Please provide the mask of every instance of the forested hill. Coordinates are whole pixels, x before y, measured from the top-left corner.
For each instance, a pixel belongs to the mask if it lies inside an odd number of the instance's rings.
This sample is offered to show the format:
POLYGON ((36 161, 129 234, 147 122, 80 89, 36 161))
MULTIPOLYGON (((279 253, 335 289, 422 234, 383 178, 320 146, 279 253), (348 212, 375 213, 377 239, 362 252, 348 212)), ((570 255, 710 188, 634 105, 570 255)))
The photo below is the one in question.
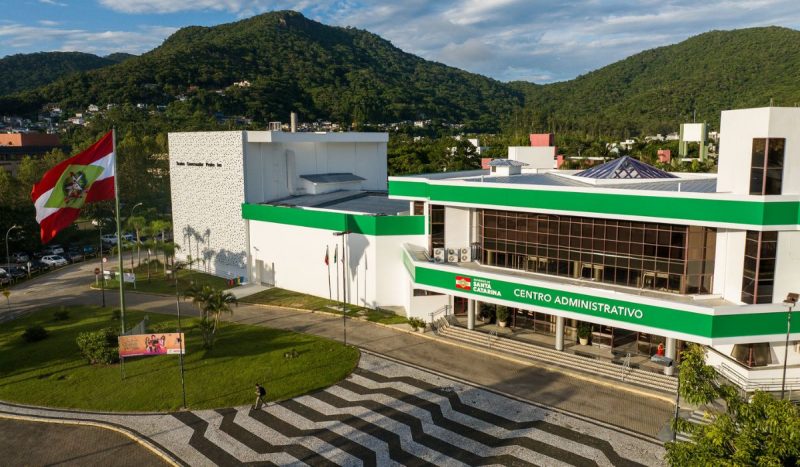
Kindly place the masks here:
POLYGON ((375 122, 405 119, 440 118, 457 122, 484 119, 491 121, 522 104, 522 94, 501 82, 423 59, 404 52, 377 35, 358 29, 326 26, 295 12, 283 11, 264 14, 237 22, 211 27, 189 27, 179 30, 154 50, 114 66, 84 73, 77 79, 62 80, 0 103, 8 108, 28 111, 45 102, 59 102, 65 108, 83 108, 88 104, 123 103, 175 104, 176 110, 219 112, 229 115, 246 115, 261 121, 285 119, 291 110, 299 111, 305 120, 320 118, 344 122, 375 122), (251 82, 249 87, 231 86, 244 80, 251 82), (185 97, 185 103, 175 103, 177 97, 185 97))
POLYGON ((527 111, 533 120, 558 132, 574 128, 592 133, 620 135, 677 131, 677 123, 691 122, 693 110, 697 112, 697 121, 706 121, 717 127, 721 110, 736 108, 768 106, 771 98, 778 106, 793 106, 800 103, 800 31, 777 27, 766 27, 727 31, 714 31, 695 36, 677 44, 648 50, 569 81, 539 86, 528 83, 511 83, 512 87, 525 93, 527 111))
POLYGON ((109 66, 123 60, 126 54, 121 54, 115 58, 110 57, 104 58, 92 54, 77 52, 41 52, 37 53, 9 55, 0 59, 0 95, 8 94, 28 89, 32 89, 47 84, 74 73, 109 66))
MULTIPOLYGON (((648 50, 569 81, 543 85, 524 82, 504 83, 405 53, 377 35, 358 29, 326 26, 291 11, 280 11, 213 27, 189 27, 179 30, 156 49, 114 65, 74 75, 39 88, 0 98, 0 108, 6 113, 34 113, 45 103, 59 103, 66 110, 84 109, 88 104, 129 103, 167 105, 167 118, 179 122, 181 117, 217 114, 250 116, 258 122, 285 120, 290 111, 298 111, 303 120, 328 119, 342 123, 385 122, 433 118, 470 123, 472 128, 494 131, 504 119, 508 128, 527 131, 577 132, 597 136, 631 136, 675 131, 679 123, 691 121, 696 110, 696 119, 717 126, 721 110, 770 104, 792 106, 800 102, 800 31, 774 27, 707 32, 677 44, 648 50), (233 85, 248 80, 249 88, 233 85)), ((0 86, 16 82, 12 79, 0 79, 0 86)))

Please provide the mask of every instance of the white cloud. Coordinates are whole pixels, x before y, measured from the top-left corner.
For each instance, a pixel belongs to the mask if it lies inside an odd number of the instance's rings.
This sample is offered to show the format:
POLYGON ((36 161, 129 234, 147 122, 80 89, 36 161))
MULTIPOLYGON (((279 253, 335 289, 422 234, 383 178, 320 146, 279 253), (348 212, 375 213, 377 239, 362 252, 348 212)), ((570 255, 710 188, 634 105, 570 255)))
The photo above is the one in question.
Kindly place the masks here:
POLYGON ((66 3, 60 2, 53 0, 38 0, 40 3, 49 5, 65 7, 68 6, 66 3))
POLYGON ((48 20, 40 20, 37 22, 41 25, 46 26, 50 26, 50 27, 59 25, 60 23, 56 21, 48 20))
POLYGON ((0 42, 6 47, 29 52, 44 50, 78 51, 103 55, 116 52, 125 52, 137 54, 145 52, 159 45, 165 37, 174 32, 177 28, 143 26, 133 31, 117 31, 113 30, 99 31, 90 31, 82 29, 61 29, 54 27, 29 26, 16 23, 0 24, 0 42))

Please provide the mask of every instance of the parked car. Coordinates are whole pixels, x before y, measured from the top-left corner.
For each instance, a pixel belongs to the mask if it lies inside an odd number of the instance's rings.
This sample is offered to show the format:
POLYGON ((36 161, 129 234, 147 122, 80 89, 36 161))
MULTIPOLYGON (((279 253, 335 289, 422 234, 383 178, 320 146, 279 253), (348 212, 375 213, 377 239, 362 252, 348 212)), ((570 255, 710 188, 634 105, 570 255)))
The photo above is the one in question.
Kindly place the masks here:
POLYGON ((15 281, 26 278, 27 276, 27 272, 25 268, 20 266, 10 266, 6 271, 10 278, 15 281))
POLYGON ((0 272, 0 285, 7 285, 11 283, 11 279, 8 274, 4 273, 5 272, 0 272))
POLYGON ((96 250, 94 246, 92 245, 85 245, 82 247, 82 251, 85 257, 86 256, 93 256, 96 254, 96 250))
POLYGON ((63 255, 65 252, 64 248, 60 245, 50 245, 42 250, 43 254, 52 256, 55 255, 63 255))
POLYGON ((31 274, 33 274, 38 273, 47 268, 47 265, 46 265, 39 260, 34 259, 30 261, 30 265, 29 269, 31 274))
POLYGON ((83 251, 77 247, 70 247, 66 255, 66 259, 73 263, 84 260, 85 258, 83 251))
POLYGON ((24 252, 16 252, 11 254, 10 259, 16 263, 26 263, 31 258, 24 252))
POLYGON ((61 256, 57 255, 47 255, 42 257, 41 262, 50 268, 64 266, 68 264, 67 260, 61 256))

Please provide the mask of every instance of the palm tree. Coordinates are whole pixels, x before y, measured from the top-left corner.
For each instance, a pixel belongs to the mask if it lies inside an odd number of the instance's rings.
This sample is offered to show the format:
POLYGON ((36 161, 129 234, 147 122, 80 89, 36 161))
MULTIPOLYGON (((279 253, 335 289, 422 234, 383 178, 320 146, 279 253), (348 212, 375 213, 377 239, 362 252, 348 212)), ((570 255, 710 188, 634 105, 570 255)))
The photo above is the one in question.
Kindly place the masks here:
MULTIPOLYGON (((172 226, 171 222, 165 220, 157 219, 150 223, 150 228, 154 235, 157 233, 160 233, 162 246, 165 242, 165 233, 167 230, 171 230, 172 226)), ((166 263, 166 253, 163 261, 166 263)), ((158 246, 155 247, 158 249, 158 246)))
POLYGON ((184 298, 191 298, 193 303, 197 306, 201 314, 200 324, 199 325, 204 343, 204 347, 209 348, 213 347, 214 340, 219 326, 219 320, 222 313, 232 313, 231 305, 238 305, 238 301, 232 293, 222 290, 218 290, 207 285, 199 286, 192 285, 184 293, 184 298))
POLYGON ((136 235, 137 253, 137 267, 141 265, 140 242, 140 233, 147 223, 145 218, 141 216, 134 216, 128 218, 127 223, 128 228, 133 229, 136 235))

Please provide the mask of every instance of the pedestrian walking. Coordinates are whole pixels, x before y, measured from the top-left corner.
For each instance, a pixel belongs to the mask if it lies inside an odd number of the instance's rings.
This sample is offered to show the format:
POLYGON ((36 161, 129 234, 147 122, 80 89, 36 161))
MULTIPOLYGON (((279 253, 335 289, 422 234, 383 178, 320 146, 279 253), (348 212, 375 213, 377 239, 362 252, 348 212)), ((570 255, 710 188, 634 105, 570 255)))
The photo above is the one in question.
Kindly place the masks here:
POLYGON ((260 410, 262 406, 265 403, 262 397, 266 396, 266 391, 264 387, 260 383, 256 383, 256 393, 257 397, 255 403, 253 407, 254 410, 260 410))

